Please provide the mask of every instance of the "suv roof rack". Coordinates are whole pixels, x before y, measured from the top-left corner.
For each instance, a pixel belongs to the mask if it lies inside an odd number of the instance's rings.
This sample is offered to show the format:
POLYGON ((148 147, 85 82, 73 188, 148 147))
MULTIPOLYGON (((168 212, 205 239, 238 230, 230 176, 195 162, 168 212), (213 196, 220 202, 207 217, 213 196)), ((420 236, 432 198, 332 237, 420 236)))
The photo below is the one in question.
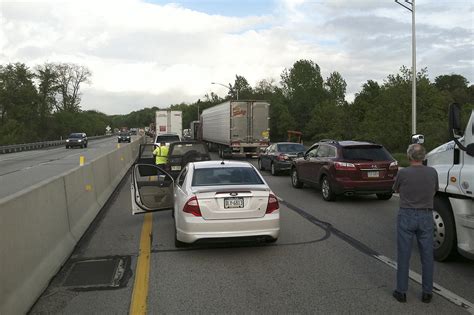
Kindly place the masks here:
POLYGON ((339 142, 335 140, 331 139, 323 139, 318 142, 323 142, 330 143, 339 144, 339 142))

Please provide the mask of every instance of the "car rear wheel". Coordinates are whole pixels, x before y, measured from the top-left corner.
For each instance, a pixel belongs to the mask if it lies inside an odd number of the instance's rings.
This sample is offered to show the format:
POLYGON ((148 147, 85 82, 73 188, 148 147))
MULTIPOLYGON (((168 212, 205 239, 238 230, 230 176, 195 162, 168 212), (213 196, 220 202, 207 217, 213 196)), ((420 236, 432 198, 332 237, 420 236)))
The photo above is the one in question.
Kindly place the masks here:
POLYGON ((291 176, 292 186, 296 188, 302 188, 303 186, 303 182, 300 181, 298 177, 298 174, 295 166, 291 171, 291 176))
POLYGON ((328 178, 326 177, 328 176, 324 176, 321 181, 321 190, 323 198, 326 201, 334 201, 336 196, 335 195, 332 189, 328 178))
POLYGON ((273 176, 277 176, 279 173, 276 169, 274 163, 271 163, 271 173, 273 176))
POLYGON ((380 200, 387 200, 391 199, 392 195, 392 193, 383 193, 379 194, 376 194, 377 198, 380 200))
POLYGON ((457 241, 455 226, 450 204, 446 199, 436 196, 434 199, 434 208, 433 212, 434 226, 434 258, 438 261, 444 261, 456 255, 457 241))

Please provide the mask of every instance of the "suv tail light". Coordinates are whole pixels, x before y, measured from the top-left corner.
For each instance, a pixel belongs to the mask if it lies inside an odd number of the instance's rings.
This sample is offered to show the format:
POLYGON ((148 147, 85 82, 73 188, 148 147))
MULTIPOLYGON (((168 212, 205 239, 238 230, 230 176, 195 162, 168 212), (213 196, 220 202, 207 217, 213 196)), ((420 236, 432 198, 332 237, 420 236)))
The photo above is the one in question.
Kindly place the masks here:
POLYGON ((288 156, 284 154, 281 154, 279 155, 275 158, 279 161, 283 161, 288 160, 288 156))
POLYGON ((398 170, 398 162, 396 161, 392 162, 391 163, 389 167, 389 170, 398 170))
POLYGON ((355 165, 351 163, 341 162, 335 162, 335 164, 334 165, 336 170, 352 171, 356 171, 357 169, 355 165))
POLYGON ((279 204, 278 200, 274 194, 269 194, 267 207, 266 212, 266 214, 269 214, 279 209, 279 204))
POLYGON ((194 196, 187 201, 183 208, 183 212, 189 213, 194 215, 195 216, 199 217, 202 216, 197 198, 198 197, 194 196))

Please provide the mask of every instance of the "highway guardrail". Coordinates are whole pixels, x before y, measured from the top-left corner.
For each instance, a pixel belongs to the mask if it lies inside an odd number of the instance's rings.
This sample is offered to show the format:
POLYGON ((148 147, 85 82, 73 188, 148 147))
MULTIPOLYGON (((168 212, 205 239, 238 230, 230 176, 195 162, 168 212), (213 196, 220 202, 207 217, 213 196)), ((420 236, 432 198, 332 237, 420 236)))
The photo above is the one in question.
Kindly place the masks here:
MULTIPOLYGON (((67 144, 65 139, 63 140, 58 140, 38 142, 34 143, 18 144, 2 146, 0 146, 0 154, 12 153, 17 152, 30 150, 34 150, 42 148, 57 146, 63 145, 67 144)), ((111 135, 103 135, 99 136, 94 136, 88 137, 88 140, 94 140, 113 136, 111 135)))
POLYGON ((26 314, 31 307, 66 261, 85 232, 112 194, 138 156, 139 144, 146 140, 143 136, 128 144, 118 146, 110 152, 60 175, 48 179, 0 200, 0 314, 26 314))

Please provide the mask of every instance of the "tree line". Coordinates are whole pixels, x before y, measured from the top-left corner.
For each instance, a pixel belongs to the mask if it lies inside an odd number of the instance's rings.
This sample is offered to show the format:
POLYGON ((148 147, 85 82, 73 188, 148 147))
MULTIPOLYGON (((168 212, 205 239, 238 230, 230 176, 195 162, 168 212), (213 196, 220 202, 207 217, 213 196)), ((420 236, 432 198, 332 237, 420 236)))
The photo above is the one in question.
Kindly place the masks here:
MULTIPOLYGON (((383 144, 392 152, 404 152, 411 136, 411 71, 403 66, 398 73, 388 75, 382 83, 371 80, 364 83, 352 102, 345 101, 347 84, 341 74, 335 70, 323 79, 319 65, 312 60, 298 60, 288 69, 283 69, 278 82, 274 79, 263 79, 252 88, 244 76, 237 75, 226 96, 222 98, 213 93, 207 94, 192 103, 170 104, 170 109, 183 111, 183 128, 188 128, 192 120, 197 120, 198 112, 227 100, 235 100, 238 92, 239 100, 252 99, 270 101, 270 136, 272 142, 287 140, 287 130, 302 131, 305 143, 311 143, 324 138, 362 140, 372 141, 383 144)), ((80 84, 89 82, 91 74, 87 68, 70 64, 45 64, 32 71, 23 64, 11 64, 0 67, 0 144, 38 141, 80 130, 92 134, 102 134, 107 124, 114 128, 147 126, 154 120, 157 107, 146 108, 123 115, 106 115, 96 111, 81 111, 80 106, 80 84)), ((447 114, 449 103, 456 102, 463 104, 464 120, 474 107, 474 86, 463 76, 456 74, 441 75, 430 81, 426 68, 417 73, 417 132, 425 134, 427 148, 431 149, 449 139, 447 114)))

